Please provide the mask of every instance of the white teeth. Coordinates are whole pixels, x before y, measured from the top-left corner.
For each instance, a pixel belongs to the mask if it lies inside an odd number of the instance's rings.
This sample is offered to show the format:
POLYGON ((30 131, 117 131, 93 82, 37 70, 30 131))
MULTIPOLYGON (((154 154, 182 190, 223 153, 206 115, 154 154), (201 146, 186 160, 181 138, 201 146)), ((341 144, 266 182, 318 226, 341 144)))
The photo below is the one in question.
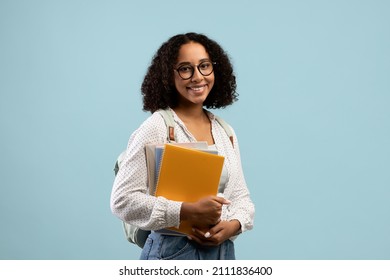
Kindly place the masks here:
POLYGON ((201 91, 204 87, 205 86, 201 86, 199 87, 190 87, 191 90, 196 91, 201 91))

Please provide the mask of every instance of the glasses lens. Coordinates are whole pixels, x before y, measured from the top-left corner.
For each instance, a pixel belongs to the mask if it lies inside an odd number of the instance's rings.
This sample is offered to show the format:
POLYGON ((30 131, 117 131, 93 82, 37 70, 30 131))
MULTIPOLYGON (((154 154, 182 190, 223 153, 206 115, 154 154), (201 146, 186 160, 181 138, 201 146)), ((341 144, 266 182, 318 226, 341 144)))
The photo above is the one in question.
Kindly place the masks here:
POLYGON ((211 74, 213 71, 213 66, 212 62, 206 61, 208 62, 204 62, 199 65, 198 68, 200 72, 203 76, 207 76, 211 74))
MULTIPOLYGON (((176 69, 176 70, 181 78, 185 80, 189 79, 193 76, 194 72, 194 67, 191 65, 183 65, 176 69)), ((204 76, 209 76, 213 71, 213 64, 215 63, 208 61, 204 61, 206 62, 203 62, 197 66, 196 66, 200 73, 204 76)))
POLYGON ((188 79, 192 77, 194 70, 194 68, 190 65, 183 65, 177 69, 177 71, 182 79, 188 79))

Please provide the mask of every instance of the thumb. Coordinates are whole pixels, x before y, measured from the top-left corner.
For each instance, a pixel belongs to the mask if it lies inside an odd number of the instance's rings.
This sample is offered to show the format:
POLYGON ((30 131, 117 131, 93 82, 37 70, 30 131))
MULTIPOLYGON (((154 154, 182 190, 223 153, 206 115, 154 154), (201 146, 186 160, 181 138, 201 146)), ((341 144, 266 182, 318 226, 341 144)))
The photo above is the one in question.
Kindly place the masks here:
POLYGON ((231 201, 224 198, 225 197, 219 196, 217 196, 213 199, 216 201, 221 204, 226 205, 232 204, 231 203, 231 201))

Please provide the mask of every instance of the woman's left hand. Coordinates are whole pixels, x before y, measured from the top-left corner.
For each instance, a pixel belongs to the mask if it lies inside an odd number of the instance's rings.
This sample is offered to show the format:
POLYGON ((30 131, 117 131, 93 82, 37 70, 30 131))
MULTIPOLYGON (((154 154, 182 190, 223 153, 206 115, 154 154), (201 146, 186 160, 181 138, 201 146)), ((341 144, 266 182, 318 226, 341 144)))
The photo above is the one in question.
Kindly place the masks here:
POLYGON ((187 237, 204 246, 217 246, 221 244, 228 239, 238 233, 241 227, 239 220, 232 220, 230 221, 221 221, 207 231, 203 231, 199 229, 195 228, 193 230, 193 234, 187 237))

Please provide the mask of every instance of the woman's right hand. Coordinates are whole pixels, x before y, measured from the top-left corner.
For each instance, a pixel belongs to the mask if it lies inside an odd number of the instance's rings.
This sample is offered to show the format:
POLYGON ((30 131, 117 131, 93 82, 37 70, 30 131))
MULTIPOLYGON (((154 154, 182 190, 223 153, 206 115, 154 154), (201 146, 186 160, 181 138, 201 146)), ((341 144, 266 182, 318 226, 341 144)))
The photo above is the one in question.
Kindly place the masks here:
POLYGON ((192 203, 187 202, 183 202, 181 208, 180 217, 182 221, 185 220, 191 223, 194 227, 201 228, 207 228, 212 226, 216 224, 220 221, 222 210, 222 206, 225 205, 230 204, 230 201, 218 196, 209 196, 192 203))

